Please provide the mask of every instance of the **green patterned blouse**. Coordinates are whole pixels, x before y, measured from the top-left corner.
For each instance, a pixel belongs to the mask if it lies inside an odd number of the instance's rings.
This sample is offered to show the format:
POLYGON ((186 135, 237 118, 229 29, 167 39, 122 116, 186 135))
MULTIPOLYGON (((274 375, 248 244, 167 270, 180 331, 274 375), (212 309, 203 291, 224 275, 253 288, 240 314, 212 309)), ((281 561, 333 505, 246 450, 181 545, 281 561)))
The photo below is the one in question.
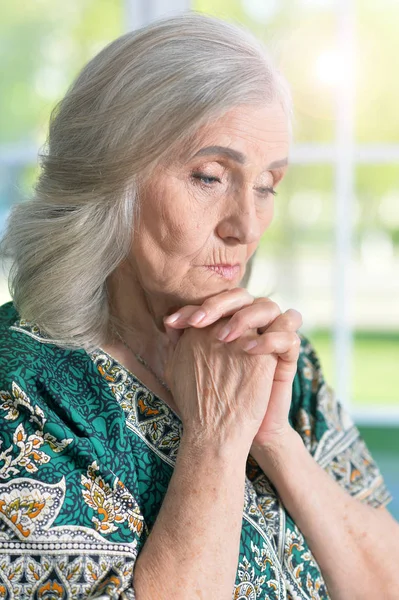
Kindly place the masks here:
MULTIPOLYGON (((101 348, 89 353, 82 349, 66 350, 44 335, 37 325, 20 319, 12 303, 8 301, 0 310, 0 599, 70 600, 92 598, 135 599, 133 572, 135 561, 157 517, 173 471, 182 433, 182 424, 178 416, 131 373, 101 348)), ((232 599, 237 600, 313 600, 329 598, 320 569, 301 532, 285 509, 275 489, 251 455, 247 458, 245 491, 239 559, 232 599)), ((374 507, 386 505, 392 498, 377 466, 352 420, 324 381, 314 349, 305 337, 301 335, 301 347, 289 419, 315 460, 350 494, 374 507)))

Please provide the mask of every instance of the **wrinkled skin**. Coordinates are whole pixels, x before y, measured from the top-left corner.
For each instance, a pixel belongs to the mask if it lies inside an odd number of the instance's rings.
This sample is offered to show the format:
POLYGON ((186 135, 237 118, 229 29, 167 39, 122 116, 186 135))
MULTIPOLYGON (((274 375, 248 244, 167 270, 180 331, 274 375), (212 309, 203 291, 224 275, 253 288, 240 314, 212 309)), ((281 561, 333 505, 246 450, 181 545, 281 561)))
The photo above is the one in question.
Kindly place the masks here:
POLYGON ((243 435, 254 436, 266 410, 278 357, 271 355, 254 356, 243 352, 237 341, 228 344, 218 341, 215 334, 220 328, 220 322, 205 329, 188 328, 179 341, 168 365, 167 374, 185 429, 199 437, 222 442, 231 435, 233 439, 239 432, 243 435))
POLYGON ((181 417, 186 429, 201 431, 204 437, 218 431, 222 438, 237 431, 249 444, 257 433, 259 442, 278 430, 285 431, 289 406, 287 398, 281 403, 285 412, 268 424, 265 413, 274 390, 283 383, 285 398, 289 392, 295 370, 299 346, 296 331, 301 324, 299 312, 282 315, 276 304, 265 299, 255 299, 244 290, 237 289, 245 271, 246 264, 273 219, 274 197, 269 188, 276 188, 287 170, 283 160, 288 156, 289 136, 287 119, 281 106, 276 102, 262 107, 240 106, 234 108, 198 132, 203 147, 221 146, 243 153, 245 165, 219 152, 190 157, 161 166, 142 190, 140 221, 135 230, 131 254, 108 280, 112 312, 119 318, 119 330, 132 348, 146 359, 156 373, 170 383, 172 394, 167 394, 149 372, 145 373, 121 344, 114 340, 108 347, 109 351, 135 372, 140 371, 142 381, 162 396, 181 417), (234 279, 226 279, 203 265, 212 264, 239 264, 234 279), (216 336, 230 316, 237 331, 236 339, 218 340, 216 336), (187 318, 201 306, 207 308, 208 320, 196 324, 187 318), (176 311, 183 313, 179 322, 165 323, 164 318, 176 311), (247 352, 243 343, 255 339, 259 342, 257 347, 247 352), (271 169, 269 164, 282 161, 282 166, 271 169))

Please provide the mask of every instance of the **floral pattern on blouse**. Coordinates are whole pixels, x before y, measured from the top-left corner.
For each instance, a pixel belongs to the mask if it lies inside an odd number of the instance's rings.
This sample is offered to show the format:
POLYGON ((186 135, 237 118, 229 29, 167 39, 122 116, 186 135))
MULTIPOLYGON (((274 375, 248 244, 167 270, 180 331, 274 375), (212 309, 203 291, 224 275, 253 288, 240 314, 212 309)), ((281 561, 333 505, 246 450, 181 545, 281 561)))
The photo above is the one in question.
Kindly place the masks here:
MULTIPOLYGON (((130 372, 100 348, 90 353, 62 348, 44 334, 37 325, 20 319, 12 303, 8 301, 0 310, 0 599, 80 600, 92 598, 134 600, 134 564, 157 518, 173 471, 183 430, 179 417, 130 372)), ((232 600, 320 600, 330 598, 321 571, 301 532, 285 509, 275 488, 250 454, 247 459, 245 491, 238 565, 232 600)), ((315 350, 307 338, 301 334, 301 349, 295 378, 289 419, 313 457, 346 492, 373 507, 384 506, 392 499, 379 470, 351 418, 324 380, 315 350)))

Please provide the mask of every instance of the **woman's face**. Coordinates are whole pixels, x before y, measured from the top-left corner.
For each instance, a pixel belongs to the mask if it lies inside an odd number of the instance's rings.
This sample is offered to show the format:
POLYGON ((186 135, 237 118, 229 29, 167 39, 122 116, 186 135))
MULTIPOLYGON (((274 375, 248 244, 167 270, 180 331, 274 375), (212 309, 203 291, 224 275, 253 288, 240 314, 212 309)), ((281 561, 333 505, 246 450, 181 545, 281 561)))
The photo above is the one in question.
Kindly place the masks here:
POLYGON ((199 131, 202 149, 176 163, 160 167, 141 192, 140 217, 135 229, 132 252, 128 260, 146 293, 166 296, 178 303, 199 303, 208 297, 237 286, 244 275, 247 261, 255 251, 262 235, 269 226, 273 218, 274 198, 271 191, 285 175, 289 144, 288 122, 280 104, 275 103, 262 107, 238 106, 199 131))

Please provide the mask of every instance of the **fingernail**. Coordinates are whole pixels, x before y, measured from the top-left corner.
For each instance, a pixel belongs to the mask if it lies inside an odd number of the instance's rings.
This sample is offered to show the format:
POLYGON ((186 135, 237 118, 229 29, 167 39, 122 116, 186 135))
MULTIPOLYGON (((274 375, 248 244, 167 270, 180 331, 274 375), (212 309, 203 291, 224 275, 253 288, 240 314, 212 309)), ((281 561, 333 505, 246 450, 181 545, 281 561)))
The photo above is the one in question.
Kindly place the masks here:
POLYGON ((220 332, 217 336, 217 340, 218 338, 221 342, 222 341, 227 338, 231 330, 231 327, 229 326, 225 326, 220 332))
POLYGON ((171 324, 177 321, 181 316, 182 315, 178 312, 171 315, 170 315, 164 319, 164 322, 171 324))
POLYGON ((187 319, 187 322, 194 325, 197 324, 205 318, 206 314, 204 311, 196 311, 191 317, 187 319))
POLYGON ((244 350, 247 351, 257 346, 257 341, 253 340, 251 341, 250 341, 245 345, 243 347, 244 350))

